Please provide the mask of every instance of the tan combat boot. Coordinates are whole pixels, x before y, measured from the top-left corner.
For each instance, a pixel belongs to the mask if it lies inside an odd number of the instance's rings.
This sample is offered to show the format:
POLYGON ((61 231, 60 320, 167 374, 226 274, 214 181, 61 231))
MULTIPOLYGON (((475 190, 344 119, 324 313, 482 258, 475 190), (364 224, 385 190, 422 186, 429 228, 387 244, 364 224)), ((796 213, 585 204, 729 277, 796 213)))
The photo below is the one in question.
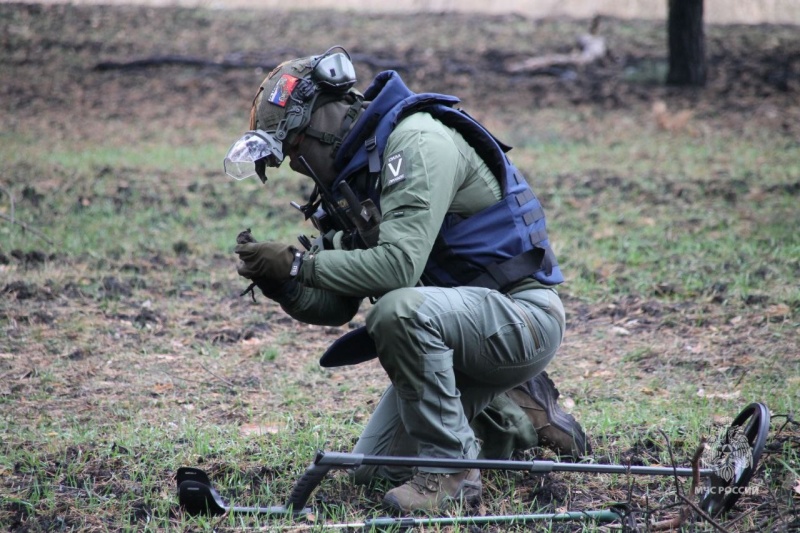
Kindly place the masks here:
POLYGON ((482 486, 480 476, 480 471, 475 468, 454 473, 437 473, 417 471, 412 479, 402 485, 387 492, 383 499, 384 506, 396 511, 407 513, 418 511, 437 511, 442 510, 452 502, 462 500, 469 504, 475 503, 480 499, 482 486))
POLYGON ((527 382, 507 392, 508 397, 524 410, 536 430, 540 445, 550 449, 560 456, 570 456, 576 460, 583 456, 591 454, 591 448, 585 434, 580 425, 573 416, 562 410, 557 403, 559 393, 547 373, 543 371, 527 382))

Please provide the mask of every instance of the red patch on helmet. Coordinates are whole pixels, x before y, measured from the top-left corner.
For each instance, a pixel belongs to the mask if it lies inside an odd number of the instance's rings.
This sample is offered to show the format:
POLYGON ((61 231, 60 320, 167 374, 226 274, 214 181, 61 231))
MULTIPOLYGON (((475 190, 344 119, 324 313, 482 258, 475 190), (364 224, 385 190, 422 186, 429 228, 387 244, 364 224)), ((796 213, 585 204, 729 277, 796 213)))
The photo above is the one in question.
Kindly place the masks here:
POLYGON ((299 78, 284 73, 280 78, 278 82, 272 90, 269 96, 268 101, 281 107, 285 107, 291 93, 299 81, 299 78))

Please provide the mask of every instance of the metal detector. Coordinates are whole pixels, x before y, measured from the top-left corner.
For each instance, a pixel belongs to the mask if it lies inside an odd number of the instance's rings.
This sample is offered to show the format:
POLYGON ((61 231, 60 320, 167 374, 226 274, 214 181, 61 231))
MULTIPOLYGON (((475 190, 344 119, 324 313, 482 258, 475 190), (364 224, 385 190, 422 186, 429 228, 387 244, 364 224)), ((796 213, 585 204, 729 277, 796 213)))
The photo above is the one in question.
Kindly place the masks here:
MULTIPOLYGON (((562 463, 545 460, 524 461, 506 460, 480 460, 384 456, 319 451, 310 466, 295 484, 285 505, 268 507, 239 507, 226 505, 203 470, 189 467, 179 468, 177 475, 179 502, 189 515, 203 514, 218 515, 229 513, 262 514, 277 517, 301 516, 311 513, 306 505, 312 493, 332 469, 352 469, 364 465, 372 465, 528 471, 536 473, 562 472, 604 473, 630 475, 656 475, 690 477, 694 475, 694 468, 678 467, 633 466, 578 463, 562 463)), ((768 408, 762 403, 751 403, 735 418, 704 456, 708 458, 711 468, 698 469, 697 474, 706 481, 700 506, 711 518, 729 511, 742 494, 747 493, 746 488, 758 465, 769 429, 770 417, 768 408)), ((496 523, 521 523, 532 520, 580 520, 611 521, 621 518, 615 511, 586 511, 550 514, 418 519, 404 518, 378 518, 351 525, 342 524, 329 527, 412 527, 418 525, 474 525, 496 523)))
POLYGON ((310 510, 302 507, 296 512, 284 506, 255 507, 227 506, 219 494, 213 487, 208 475, 200 469, 189 467, 180 467, 176 474, 180 504, 185 510, 187 514, 193 515, 208 514, 213 516, 228 513, 267 515, 273 517, 298 516, 307 514, 310 510))

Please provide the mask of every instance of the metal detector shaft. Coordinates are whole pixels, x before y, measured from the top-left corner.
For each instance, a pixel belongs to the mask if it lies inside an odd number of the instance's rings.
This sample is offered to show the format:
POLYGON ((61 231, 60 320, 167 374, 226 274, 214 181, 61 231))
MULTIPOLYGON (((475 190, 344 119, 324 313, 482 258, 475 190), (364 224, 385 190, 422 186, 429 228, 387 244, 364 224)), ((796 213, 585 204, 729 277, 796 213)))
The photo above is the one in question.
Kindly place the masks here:
POLYGON ((551 514, 531 514, 509 515, 475 516, 428 518, 398 518, 384 517, 366 520, 362 522, 343 524, 325 524, 326 528, 397 528, 401 530, 413 527, 459 525, 521 524, 533 521, 568 521, 587 520, 607 522, 620 519, 620 515, 612 511, 586 511, 582 512, 567 512, 551 514))
MULTIPOLYGON (((464 469, 468 468, 506 470, 520 470, 544 473, 556 471, 574 472, 661 475, 693 476, 693 468, 679 467, 656 467, 571 463, 559 463, 551 461, 482 460, 389 456, 371 456, 359 454, 332 452, 328 453, 319 451, 315 459, 315 464, 321 466, 329 466, 333 468, 355 468, 361 465, 412 466, 420 467, 457 468, 464 469)), ((700 476, 710 476, 714 471, 710 469, 699 469, 700 476)))
MULTIPOLYGON (((558 463, 551 461, 478 460, 388 456, 372 456, 361 454, 318 451, 313 463, 295 484, 286 505, 298 509, 304 508, 312 493, 331 469, 353 469, 363 465, 374 465, 449 468, 462 469, 472 468, 492 470, 518 470, 540 473, 558 471, 600 473, 693 476, 692 468, 653 467, 570 463, 558 463)), ((709 476, 713 474, 713 469, 699 469, 699 476, 709 476)))

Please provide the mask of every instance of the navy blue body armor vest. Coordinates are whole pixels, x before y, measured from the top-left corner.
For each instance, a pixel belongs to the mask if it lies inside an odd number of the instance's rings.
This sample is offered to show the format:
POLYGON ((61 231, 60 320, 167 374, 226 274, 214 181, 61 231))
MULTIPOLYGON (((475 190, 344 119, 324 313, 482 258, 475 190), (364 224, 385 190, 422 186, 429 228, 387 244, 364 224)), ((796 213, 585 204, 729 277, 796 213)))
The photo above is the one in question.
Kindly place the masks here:
POLYGON ((432 93, 413 93, 393 70, 379 74, 363 95, 370 104, 343 141, 337 152, 335 167, 339 173, 331 188, 336 192, 339 181, 346 180, 360 199, 370 198, 380 208, 380 181, 378 177, 383 164, 383 155, 389 135, 403 118, 415 112, 423 111, 460 133, 486 163, 501 185, 503 196, 497 203, 467 218, 450 214, 446 216, 424 270, 422 280, 423 284, 443 287, 466 286, 479 286, 502 290, 527 277, 532 277, 546 285, 555 285, 565 281, 548 240, 543 208, 525 179, 504 153, 510 149, 503 145, 480 124, 464 112, 452 107, 460 101, 456 97, 432 93))

